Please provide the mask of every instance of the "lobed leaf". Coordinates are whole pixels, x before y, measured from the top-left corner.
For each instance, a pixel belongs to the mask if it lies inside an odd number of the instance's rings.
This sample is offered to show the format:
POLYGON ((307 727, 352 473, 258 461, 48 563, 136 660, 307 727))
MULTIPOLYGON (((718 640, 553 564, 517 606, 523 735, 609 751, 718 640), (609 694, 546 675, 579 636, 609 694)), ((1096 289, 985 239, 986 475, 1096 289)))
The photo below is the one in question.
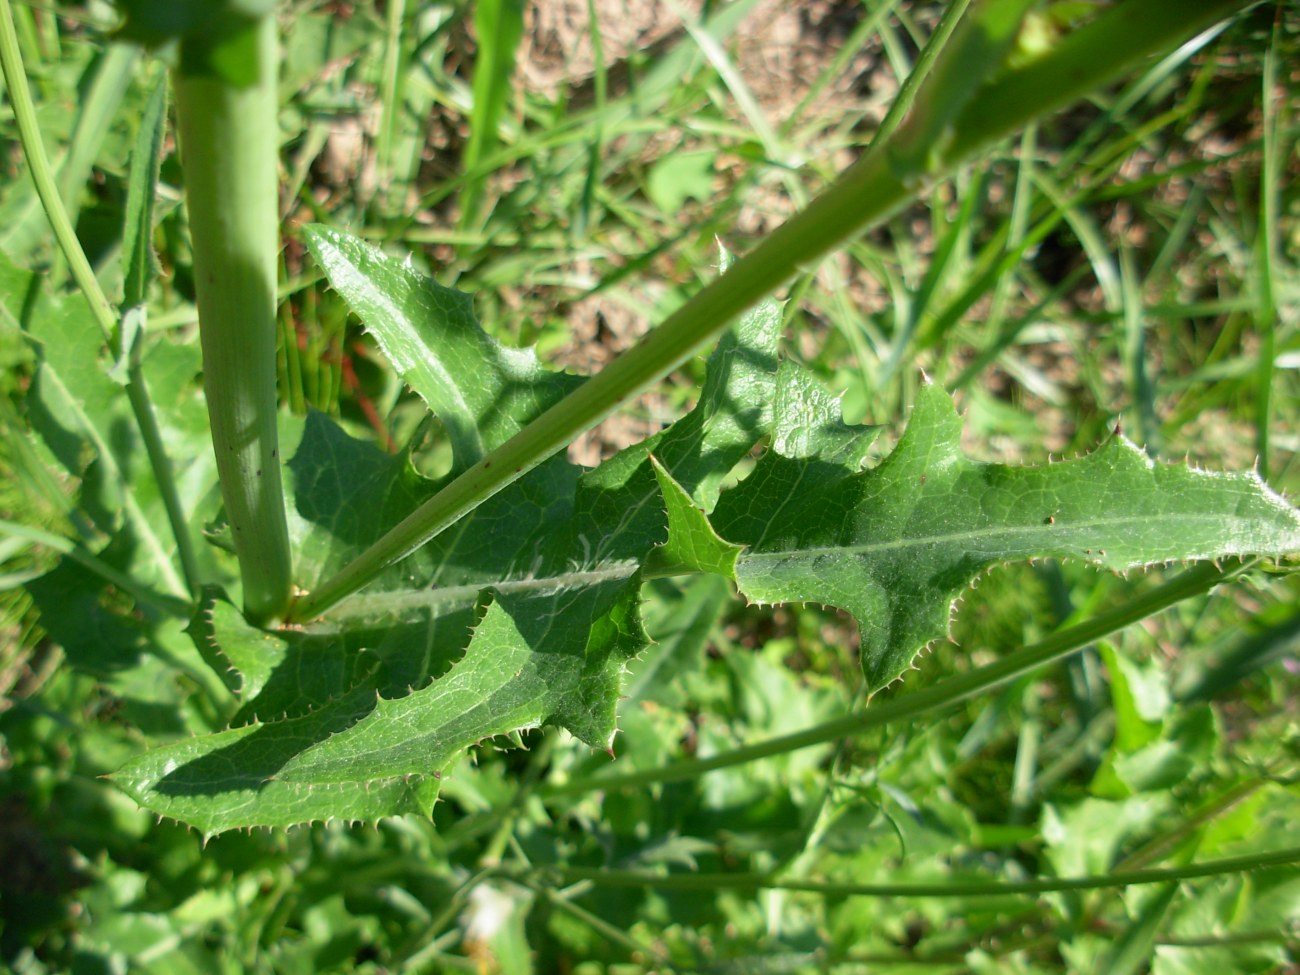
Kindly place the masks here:
MULTIPOLYGON (((249 627, 231 605, 212 597, 191 630, 202 651, 241 697, 231 730, 148 753, 119 772, 118 783, 146 807, 214 832, 240 825, 288 825, 325 817, 368 818, 411 811, 437 795, 433 775, 474 742, 545 723, 559 724, 594 746, 609 747, 624 665, 647 644, 638 613, 641 560, 668 538, 668 513, 647 451, 653 446, 665 472, 713 498, 724 477, 773 425, 771 404, 792 401, 775 395, 780 309, 769 303, 744 319, 710 358, 700 403, 678 423, 586 474, 560 456, 539 466, 312 627, 272 634, 249 627), (352 760, 360 740, 368 741, 365 761, 352 760), (232 777, 237 762, 253 771, 232 777)), ((366 312, 367 324, 393 356, 404 379, 440 409, 487 427, 487 450, 581 379, 552 373, 486 337, 470 314, 468 298, 415 283, 409 268, 350 238, 320 234, 315 237, 335 287, 366 312), (473 374, 501 395, 492 403, 476 389, 449 390, 441 383, 473 374), (529 362, 527 383, 515 367, 529 362)), ((289 468, 290 527, 303 580, 309 583, 345 562, 437 488, 414 470, 407 455, 394 457, 349 436, 321 414, 308 417, 289 468)), ((787 405, 782 415, 790 437, 842 439, 843 430, 802 427, 808 416, 787 405)))
POLYGON ((964 456, 960 447, 961 421, 948 394, 929 384, 920 390, 908 427, 892 455, 868 472, 818 459, 794 460, 769 451, 746 482, 723 496, 711 519, 720 536, 748 547, 737 560, 734 579, 747 597, 758 602, 817 602, 842 608, 857 618, 862 634, 862 666, 873 691, 899 677, 921 647, 945 634, 952 601, 981 571, 1003 562, 1041 557, 1079 558, 1118 571, 1164 562, 1217 558, 1248 553, 1278 555, 1300 550, 1300 515, 1252 473, 1215 473, 1156 463, 1118 433, 1098 451, 1078 459, 1034 468, 981 463, 964 456))
MULTIPOLYGON (((619 681, 625 662, 646 643, 637 612, 639 576, 633 575, 537 593, 485 595, 477 610, 478 620, 464 654, 442 677, 415 691, 364 681, 318 707, 153 749, 114 774, 114 781, 141 804, 212 834, 247 825, 286 825, 326 819, 369 820, 404 813, 429 815, 443 770, 469 746, 500 735, 550 722, 561 724, 592 746, 608 748, 612 740, 619 681)), ((286 633, 263 641, 299 675, 309 674, 318 663, 314 634, 286 633)), ((433 607, 390 625, 385 638, 412 653, 426 642, 433 607)), ((216 637, 235 641, 243 623, 224 611, 216 637)))
MULTIPOLYGON (((406 812, 427 813, 436 797, 438 778, 466 747, 525 728, 556 723, 594 747, 610 747, 624 669, 649 646, 638 609, 644 576, 708 572, 733 581, 754 602, 814 601, 847 609, 861 625, 863 668, 873 689, 898 677, 925 643, 944 635, 952 601, 981 571, 999 562, 1041 556, 1080 557, 1117 570, 1159 561, 1300 550, 1300 519, 1253 474, 1215 474, 1157 465, 1119 436, 1090 456, 1041 468, 1013 468, 973 461, 960 451, 961 422, 947 394, 925 386, 897 448, 874 469, 862 469, 876 429, 844 424, 837 401, 800 367, 778 357, 780 306, 767 301, 737 323, 709 358, 700 400, 681 421, 586 472, 557 455, 480 505, 470 515, 309 626, 269 634, 248 626, 230 605, 212 598, 190 632, 240 701, 229 730, 156 749, 122 768, 116 781, 143 805, 212 833, 244 825, 289 825, 324 818, 370 819, 406 812), (724 492, 723 482, 763 442, 767 448, 740 483, 724 492)), ((580 378, 560 376, 489 339, 472 318, 468 298, 420 281, 409 268, 344 235, 313 230, 313 243, 335 287, 356 306, 405 379, 439 412, 464 464, 522 426, 580 378)), ((290 466, 291 527, 307 585, 354 555, 438 488, 409 463, 350 437, 324 416, 311 416, 290 466)), ((695 636, 665 648, 699 646, 695 636)))
POLYGON ((665 502, 668 521, 668 538, 663 544, 651 550, 647 558, 647 568, 665 575, 705 571, 734 578, 736 562, 744 547, 721 539, 709 523, 703 508, 696 505, 694 500, 652 456, 652 465, 665 502))

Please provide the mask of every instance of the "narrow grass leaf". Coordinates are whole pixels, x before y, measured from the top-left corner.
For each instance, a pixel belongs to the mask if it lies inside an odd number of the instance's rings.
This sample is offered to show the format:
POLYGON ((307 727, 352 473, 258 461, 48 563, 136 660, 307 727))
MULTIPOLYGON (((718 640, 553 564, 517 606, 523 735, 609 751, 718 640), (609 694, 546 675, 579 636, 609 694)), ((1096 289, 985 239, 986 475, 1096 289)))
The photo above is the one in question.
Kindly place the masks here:
POLYGON ((478 47, 473 79, 473 103, 469 119, 470 133, 462 164, 469 180, 461 196, 461 229, 474 226, 477 221, 485 174, 478 169, 499 141, 499 126, 506 104, 515 62, 515 53, 523 32, 524 0, 482 0, 476 5, 475 19, 478 47))

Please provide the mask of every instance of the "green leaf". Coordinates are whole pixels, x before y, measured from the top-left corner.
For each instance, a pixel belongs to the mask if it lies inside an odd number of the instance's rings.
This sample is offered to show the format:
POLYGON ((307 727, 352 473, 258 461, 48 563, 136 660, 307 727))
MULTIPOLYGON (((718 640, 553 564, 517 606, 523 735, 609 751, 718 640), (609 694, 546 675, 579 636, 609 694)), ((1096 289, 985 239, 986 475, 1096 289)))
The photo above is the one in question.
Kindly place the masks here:
MULTIPOLYGON (((21 282, 26 275, 0 259, 0 284, 11 282, 18 290, 4 289, 9 315, 23 324, 37 354, 38 365, 28 402, 32 426, 67 472, 80 480, 80 504, 104 534, 129 536, 126 558, 136 580, 182 597, 188 593, 174 563, 175 541, 168 529, 167 514, 124 388, 110 376, 109 365, 102 357, 103 338, 80 295, 57 300, 37 294, 24 309, 21 282)), ((154 401, 162 438, 172 448, 173 468, 182 504, 188 513, 207 497, 216 477, 204 406, 194 378, 200 367, 197 343, 154 342, 147 347, 141 367, 154 401)))
POLYGON ((1018 468, 972 461, 960 449, 961 422, 948 395, 937 386, 922 387, 907 429, 891 456, 868 472, 819 459, 793 460, 769 451, 746 481, 722 497, 711 519, 721 537, 749 546, 737 561, 735 580, 744 594, 758 603, 815 602, 845 609, 857 618, 862 632, 863 667, 872 690, 899 678, 922 646, 946 634, 952 600, 984 570, 1003 562, 1040 557, 1080 558, 1115 571, 1177 560, 1210 559, 1248 553, 1279 555, 1300 549, 1300 516, 1253 473, 1224 474, 1156 464, 1119 434, 1091 455, 1038 468, 1018 468))
MULTIPOLYGON (((141 804, 212 834, 238 826, 291 824, 332 818, 369 820, 408 812, 429 815, 443 771, 467 746, 523 728, 558 723, 592 746, 609 748, 615 729, 615 705, 622 668, 646 642, 637 611, 639 576, 634 573, 605 583, 533 593, 486 596, 477 611, 478 619, 465 654, 442 677, 413 692, 363 683, 318 707, 272 721, 260 721, 153 750, 116 772, 114 781, 141 804)), ((310 633, 287 633, 275 638, 263 633, 263 649, 292 662, 295 674, 306 675, 316 668, 319 655, 308 652, 319 637, 310 633)), ((383 639, 409 653, 425 647, 435 611, 425 610, 389 627, 383 639)), ((223 643, 251 636, 238 614, 232 611, 213 615, 214 636, 223 643)))
POLYGON ((651 462, 667 507, 668 537, 666 542, 652 550, 647 563, 647 570, 664 574, 677 574, 691 572, 710 572, 729 577, 734 577, 736 560, 743 547, 729 543, 720 538, 709 523, 703 508, 697 507, 693 499, 672 477, 652 455, 651 462))
POLYGON ((215 589, 209 589, 187 631, 204 659, 243 703, 231 722, 236 725, 295 717, 316 709, 342 697, 364 683, 376 684, 383 664, 360 640, 339 640, 332 634, 321 636, 302 634, 284 640, 248 624, 243 615, 215 589))
POLYGON ((1252 624, 1252 628, 1244 634, 1233 633, 1231 644, 1208 659, 1200 658, 1188 661, 1188 668, 1180 681, 1179 696, 1185 703, 1196 703, 1224 695, 1239 682, 1260 669, 1296 655, 1300 648, 1300 606, 1284 605, 1265 610, 1252 624))
POLYGON ((624 558, 644 559, 649 548, 666 541, 665 497, 649 460, 650 455, 694 503, 708 512, 717 504, 722 483, 765 437, 775 452, 792 457, 827 456, 849 465, 857 465, 877 435, 877 428, 844 424, 837 400, 803 368, 777 357, 782 318, 779 303, 768 300, 754 307, 724 336, 710 356, 699 402, 691 412, 664 431, 626 449, 582 477, 579 485, 577 530, 580 537, 596 541, 596 549, 624 558))
MULTIPOLYGON (((1297 548, 1296 514, 1251 475, 1216 475, 1159 467, 1119 438, 1089 457, 1040 469, 1015 469, 971 461, 959 451, 961 424, 946 393, 922 388, 911 424, 893 454, 871 471, 861 469, 876 430, 844 424, 837 401, 798 365, 778 358, 780 307, 769 301, 742 318, 709 358, 699 403, 680 421, 585 473, 558 454, 505 488, 315 623, 270 634, 249 627, 228 604, 212 600, 190 633, 240 701, 228 731, 157 749, 122 769, 118 782, 146 807, 214 832, 245 825, 286 825, 330 817, 367 819, 430 808, 440 775, 470 744, 538 725, 558 724, 595 747, 609 748, 624 669, 647 645, 639 610, 643 573, 708 572, 735 579, 753 601, 813 600, 849 609, 863 625, 864 666, 874 687, 897 677, 923 643, 943 634, 951 601, 982 569, 1004 560, 1056 553, 1121 568, 1156 560, 1297 548), (764 441, 768 449, 736 488, 721 487, 764 441)), ((464 463, 508 436, 581 379, 556 375, 490 340, 473 320, 468 298, 422 281, 403 265, 341 234, 311 232, 333 285, 355 305, 402 375, 435 408, 464 463)), ((349 436, 325 416, 311 415, 302 427, 290 469, 291 528, 305 585, 338 568, 439 488, 409 462, 349 436)))
POLYGON ((121 38, 152 47, 159 46, 171 41, 202 34, 218 28, 223 21, 251 19, 274 14, 276 0, 115 0, 125 19, 119 31, 121 38))
POLYGON ((469 139, 464 151, 461 165, 470 178, 461 197, 462 227, 474 225, 478 219, 485 174, 478 169, 500 140, 499 127, 511 90, 517 48, 524 34, 524 0, 481 0, 474 7, 474 23, 477 45, 473 74, 472 108, 469 120, 469 139))
POLYGON ((1139 913, 1118 937, 1099 965, 1098 970, 1124 975, 1144 970, 1150 961, 1158 933, 1177 894, 1179 885, 1172 883, 1161 886, 1153 893, 1145 896, 1139 913))
POLYGON ((647 630, 654 635, 656 643, 629 665, 629 675, 623 691, 633 701, 652 701, 674 709, 682 708, 687 697, 682 687, 703 669, 706 650, 713 628, 735 596, 730 585, 717 575, 702 575, 686 581, 684 585, 676 586, 662 579, 648 588, 644 608, 647 630))
MULTIPOLYGON (((133 148, 129 172, 122 244, 124 275, 124 309, 145 303, 149 284, 158 274, 158 262, 150 240, 154 227, 155 201, 166 118, 167 98, 167 85, 165 77, 160 77, 153 89, 140 122, 140 130, 133 148)), ((131 344, 124 341, 121 348, 129 351, 131 344)))
MULTIPOLYGON (((487 738, 546 723, 558 724, 595 747, 609 748, 625 665, 648 644, 639 617, 640 563, 670 537, 664 496, 648 455, 650 446, 679 494, 672 505, 694 511, 699 497, 714 497, 732 467, 776 424, 783 442, 841 449, 847 432, 834 412, 808 427, 808 403, 834 404, 804 379, 784 396, 776 396, 779 308, 770 302, 744 318, 709 359, 701 401, 682 421, 585 475, 561 456, 545 463, 476 509, 461 524, 387 570, 370 589, 351 598, 320 622, 298 630, 268 633, 249 626, 231 605, 211 597, 190 630, 203 655, 241 697, 229 731, 151 752, 122 770, 119 784, 150 809, 214 832, 242 825, 288 825, 329 816, 370 819, 424 808, 436 795, 436 774, 466 747, 487 738), (367 742, 364 761, 352 757, 362 739, 367 742), (687 503, 686 484, 699 496, 687 503)), ((367 310, 366 322, 387 349, 401 349, 402 376, 449 414, 484 421, 491 439, 507 435, 576 379, 535 368, 498 402, 460 399, 431 381, 428 362, 455 363, 449 374, 490 376, 503 363, 522 362, 483 335, 461 295, 462 318, 412 300, 385 305, 369 274, 399 292, 403 265, 338 237, 347 256, 326 264, 336 288, 367 310)), ((436 489, 409 462, 349 436, 322 414, 308 416, 289 467, 290 527, 303 580, 310 582, 349 559, 436 489)))
POLYGON ((1115 802, 1086 799, 1068 808, 1059 810, 1050 805, 1043 809, 1041 829, 1046 858, 1056 876, 1065 877, 1108 873, 1113 867, 1118 851, 1135 837, 1147 835, 1162 818, 1169 815, 1172 799, 1169 794, 1133 797, 1115 802))
POLYGON ((363 240, 320 226, 310 226, 303 231, 313 256, 374 337, 400 377, 417 392, 444 425, 453 449, 456 470, 465 469, 518 431, 527 422, 581 383, 580 377, 544 370, 533 351, 507 348, 488 336, 476 322, 470 295, 443 286, 416 271, 409 263, 389 258, 363 240))
POLYGON ((646 193, 659 209, 666 214, 677 215, 688 199, 703 201, 709 199, 714 190, 716 154, 710 151, 674 152, 655 162, 649 171, 646 182, 646 193))

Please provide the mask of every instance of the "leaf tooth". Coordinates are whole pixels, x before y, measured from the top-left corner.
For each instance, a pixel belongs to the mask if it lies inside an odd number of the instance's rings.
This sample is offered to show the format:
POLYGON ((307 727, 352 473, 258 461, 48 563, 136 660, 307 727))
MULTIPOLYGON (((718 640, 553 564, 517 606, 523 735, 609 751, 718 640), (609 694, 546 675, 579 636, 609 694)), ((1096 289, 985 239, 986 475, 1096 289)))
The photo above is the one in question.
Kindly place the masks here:
POLYGON ((227 730, 234 730, 237 728, 245 728, 261 726, 264 722, 258 714, 254 711, 243 724, 237 726, 232 724, 227 726, 227 730))

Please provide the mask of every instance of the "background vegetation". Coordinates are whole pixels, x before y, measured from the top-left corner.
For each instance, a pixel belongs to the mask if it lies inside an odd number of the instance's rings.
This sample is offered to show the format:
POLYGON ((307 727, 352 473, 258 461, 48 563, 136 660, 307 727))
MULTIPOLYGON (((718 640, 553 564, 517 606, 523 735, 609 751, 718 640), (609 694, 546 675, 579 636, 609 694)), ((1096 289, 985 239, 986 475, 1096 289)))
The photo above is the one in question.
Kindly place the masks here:
MULTIPOLYGON (((90 598, 60 539, 94 543, 132 476, 70 442, 64 456, 31 434, 51 407, 35 377, 55 346, 24 328, 35 292, 67 283, 18 151, 11 150, 0 198, 2 623, 0 959, 16 971, 947 971, 1271 972, 1300 965, 1300 878, 1291 865, 1129 887, 1038 893, 1008 887, 1031 877, 1104 877, 1294 847, 1300 594, 1292 565, 1254 565, 1239 583, 1178 605, 1048 668, 929 716, 690 778, 605 790, 575 787, 610 762, 553 728, 477 749, 446 776, 434 817, 201 837, 146 813, 102 779, 156 738, 189 733, 210 723, 195 661, 158 655, 134 625, 145 612, 121 589, 90 598), (861 895, 849 883, 925 885, 861 895)), ((483 326, 508 344, 536 344, 546 359, 590 372, 718 273, 715 236, 740 253, 833 176, 869 140, 937 18, 933 3, 650 5, 558 4, 431 4, 291 2, 283 13, 281 390, 286 411, 323 410, 386 448, 407 442, 425 416, 309 260, 295 227, 314 220, 370 237, 474 296, 483 326)), ((784 307, 787 350, 842 394, 847 416, 898 430, 924 373, 959 396, 974 456, 1027 463, 1089 450, 1117 424, 1155 456, 1260 473, 1291 496, 1297 487, 1300 207, 1295 188, 1300 13, 1286 3, 1259 5, 1120 86, 1039 126, 928 190, 922 202, 797 280, 784 307)), ((814 607, 744 608, 713 577, 652 584, 646 626, 660 645, 633 667, 622 708, 615 769, 654 769, 804 729, 839 716, 862 697, 855 631, 844 616, 814 607)), ((112 7, 16 7, 15 18, 44 133, 84 248, 116 291, 130 157, 162 65, 111 39, 112 7)), ((936 644, 904 682, 909 694, 1155 588, 1161 574, 1124 580, 1075 562, 998 568, 962 601, 949 643, 936 644)), ((167 147, 154 243, 162 271, 148 321, 151 350, 178 363, 168 395, 195 403, 193 286, 178 163, 167 147)), ((589 464, 680 414, 698 386, 701 361, 571 451, 589 464)), ((436 445, 418 459, 433 474, 451 462, 436 445)), ((111 547, 98 553, 109 568, 130 559, 111 547)))

